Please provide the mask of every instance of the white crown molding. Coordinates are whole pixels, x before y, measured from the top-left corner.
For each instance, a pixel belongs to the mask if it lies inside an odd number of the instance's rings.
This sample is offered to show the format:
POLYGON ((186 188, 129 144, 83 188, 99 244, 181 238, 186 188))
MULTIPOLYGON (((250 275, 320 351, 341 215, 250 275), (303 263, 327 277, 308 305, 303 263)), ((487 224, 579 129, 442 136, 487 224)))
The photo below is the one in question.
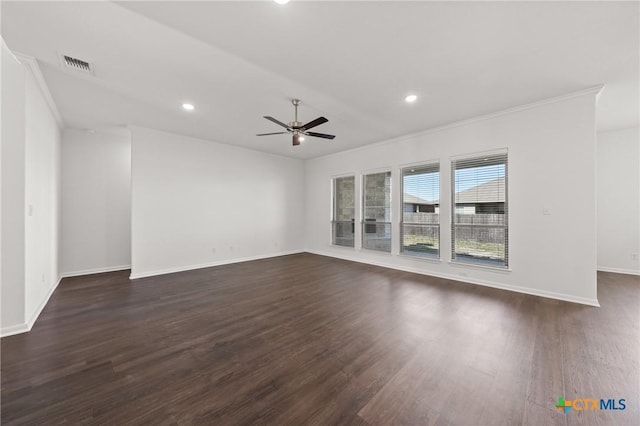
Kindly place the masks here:
POLYGON ((27 67, 33 75, 42 94, 47 104, 60 128, 64 128, 64 123, 61 115, 54 101, 40 68, 36 58, 19 52, 13 52, 14 56, 18 59, 18 61, 27 67))
POLYGON ((586 95, 593 95, 597 98, 603 90, 606 85, 602 84, 574 92, 513 107, 487 114, 458 121, 425 130, 415 133, 404 135, 394 138, 338 152, 307 159, 304 161, 310 161, 321 158, 329 157, 342 154, 361 151, 376 147, 382 146, 420 137, 446 130, 488 120, 515 113, 567 100, 586 95))
POLYGON ((636 130, 640 129, 640 125, 630 125, 628 126, 620 127, 618 128, 614 128, 600 131, 596 131, 598 135, 609 133, 627 131, 636 130))
POLYGON ((16 63, 20 64, 21 63, 14 53, 7 45, 3 38, 0 36, 1 43, 3 48, 4 49, 12 56, 16 63))

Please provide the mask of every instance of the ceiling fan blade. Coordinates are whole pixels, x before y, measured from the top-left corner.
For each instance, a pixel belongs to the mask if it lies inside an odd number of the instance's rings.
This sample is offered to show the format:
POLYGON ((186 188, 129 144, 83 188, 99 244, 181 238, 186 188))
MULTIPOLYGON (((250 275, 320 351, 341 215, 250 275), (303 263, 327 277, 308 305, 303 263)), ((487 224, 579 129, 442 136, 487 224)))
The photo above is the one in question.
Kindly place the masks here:
POLYGON ((303 129, 308 130, 321 124, 328 122, 328 119, 324 117, 320 117, 302 126, 303 129))
POLYGON ((310 136, 328 139, 334 139, 335 137, 335 135, 331 135, 327 134, 312 132, 305 132, 305 134, 310 136))
POLYGON ((272 133, 268 133, 258 134, 255 136, 260 136, 273 135, 286 134, 289 132, 274 132, 272 133))
POLYGON ((294 134, 293 137, 293 146, 295 146, 300 145, 300 141, 299 138, 300 138, 299 134, 294 134))
POLYGON ((288 129, 289 127, 287 124, 283 123, 280 121, 272 117, 268 116, 264 116, 264 118, 270 121, 283 127, 288 129))

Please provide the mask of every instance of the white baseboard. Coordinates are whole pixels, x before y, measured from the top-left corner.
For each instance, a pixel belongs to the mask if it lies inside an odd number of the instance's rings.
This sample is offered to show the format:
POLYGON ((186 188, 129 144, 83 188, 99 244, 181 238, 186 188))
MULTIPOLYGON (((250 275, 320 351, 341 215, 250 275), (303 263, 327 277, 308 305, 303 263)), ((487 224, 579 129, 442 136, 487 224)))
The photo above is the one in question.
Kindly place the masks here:
POLYGON ((57 281, 55 285, 50 288, 48 293, 38 306, 27 323, 28 329, 30 331, 52 295, 57 288, 60 283, 62 279, 62 276, 60 276, 57 281))
POLYGON ((309 253, 332 257, 362 263, 424 275, 430 276, 489 287, 542 297, 565 301, 597 307, 600 306, 597 299, 584 298, 571 295, 524 287, 506 285, 506 284, 483 280, 467 278, 459 276, 430 271, 425 271, 421 269, 387 263, 374 260, 364 259, 341 255, 337 255, 334 253, 315 250, 305 250, 309 253))
POLYGON ((22 323, 18 324, 6 327, 2 327, 0 331, 0 337, 3 337, 2 338, 30 331, 30 329, 27 324, 28 323, 22 323))
POLYGON ((34 325, 42 311, 48 302, 50 298, 60 283, 63 277, 61 275, 57 281, 55 285, 50 288, 47 294, 40 303, 29 319, 26 323, 22 323, 10 326, 0 329, 0 337, 5 337, 30 331, 34 325))
POLYGON ((231 264, 263 259, 282 256, 301 253, 305 250, 292 250, 264 255, 260 255, 248 257, 232 259, 202 264, 183 266, 139 273, 133 273, 130 275, 130 279, 136 279, 167 274, 186 271, 231 264))
MULTIPOLYGON (((307 249, 309 250, 295 250, 221 261, 203 264, 172 268, 136 274, 131 274, 130 279, 135 279, 185 271, 269 258, 301 253, 305 252, 388 268, 408 272, 479 285, 531 295, 599 307, 598 299, 591 299, 541 290, 507 285, 484 280, 472 279, 466 279, 462 280, 460 276, 438 273, 405 266, 401 266, 373 260, 356 258, 351 256, 338 255, 334 253, 307 249)), ((130 269, 130 264, 113 267, 71 272, 61 274, 57 282, 51 289, 27 322, 0 328, 0 337, 5 337, 30 331, 44 308, 63 278, 90 274, 130 269)), ((602 267, 598 267, 599 271, 636 275, 640 275, 639 271, 602 267)))
POLYGON ((61 278, 65 278, 79 276, 108 272, 112 272, 130 269, 132 265, 118 265, 120 266, 115 266, 91 269, 76 271, 61 273, 61 278))
POLYGON ((633 275, 640 276, 640 270, 627 269, 619 268, 614 268, 602 266, 598 266, 597 269, 598 271, 615 273, 633 275))

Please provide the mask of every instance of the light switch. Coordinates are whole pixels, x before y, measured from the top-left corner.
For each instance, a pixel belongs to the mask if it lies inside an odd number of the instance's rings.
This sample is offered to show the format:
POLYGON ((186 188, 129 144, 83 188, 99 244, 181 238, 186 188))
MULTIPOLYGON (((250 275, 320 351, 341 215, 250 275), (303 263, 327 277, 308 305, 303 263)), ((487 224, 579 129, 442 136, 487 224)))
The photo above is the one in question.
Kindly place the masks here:
POLYGON ((542 215, 550 215, 552 214, 551 209, 552 208, 547 207, 543 207, 542 213, 544 214, 542 215))
POLYGON ((28 216, 33 216, 34 210, 33 205, 29 204, 28 207, 28 216))

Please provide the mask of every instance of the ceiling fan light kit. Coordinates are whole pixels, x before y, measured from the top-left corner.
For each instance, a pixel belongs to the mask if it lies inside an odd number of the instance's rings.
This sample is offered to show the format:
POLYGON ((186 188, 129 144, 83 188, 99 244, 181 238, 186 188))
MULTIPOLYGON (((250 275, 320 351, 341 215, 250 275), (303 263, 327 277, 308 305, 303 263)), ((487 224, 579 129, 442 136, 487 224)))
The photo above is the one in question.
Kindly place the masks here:
POLYGON ((270 116, 264 116, 264 118, 286 129, 284 132, 277 132, 257 134, 257 136, 262 136, 282 134, 292 134, 292 142, 293 146, 300 145, 300 142, 305 138, 302 136, 309 136, 333 140, 336 136, 322 133, 310 132, 308 130, 329 121, 324 117, 319 117, 305 124, 299 121, 298 120, 298 107, 302 102, 298 99, 291 99, 295 110, 294 121, 290 122, 286 124, 270 116))

